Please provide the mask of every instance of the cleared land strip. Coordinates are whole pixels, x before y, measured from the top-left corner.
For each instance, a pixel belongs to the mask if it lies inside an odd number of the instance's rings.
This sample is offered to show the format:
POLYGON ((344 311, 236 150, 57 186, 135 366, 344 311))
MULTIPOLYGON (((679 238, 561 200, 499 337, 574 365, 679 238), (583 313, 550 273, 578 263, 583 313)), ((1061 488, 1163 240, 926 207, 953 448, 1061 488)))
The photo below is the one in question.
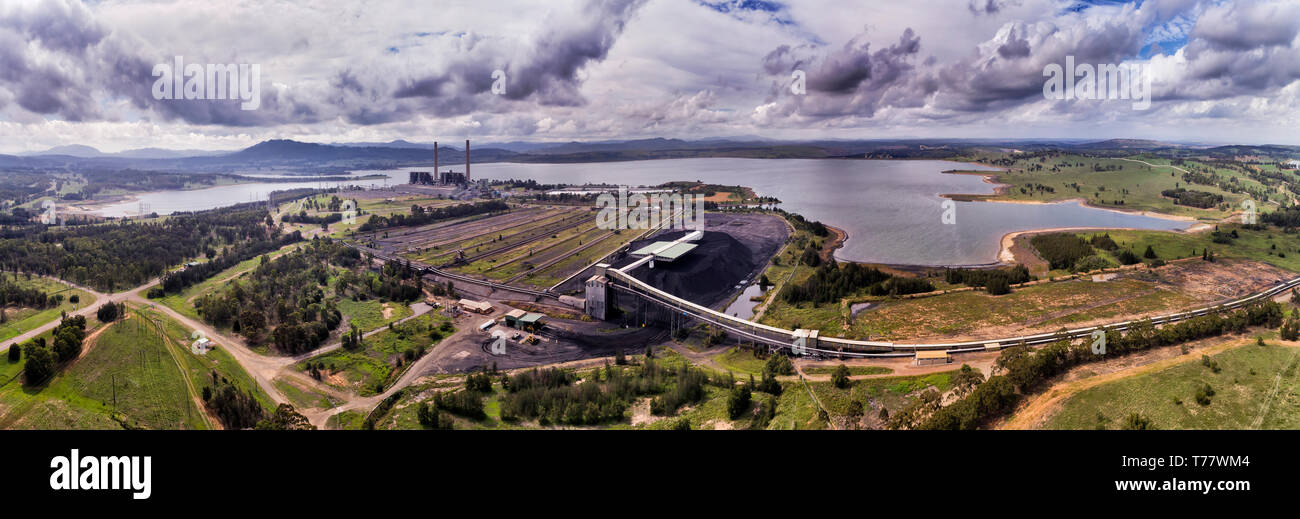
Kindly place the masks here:
POLYGON ((1283 375, 1295 367, 1297 356, 1300 355, 1300 350, 1297 350, 1279 372, 1275 377, 1274 384, 1271 391, 1266 397, 1262 405, 1260 413, 1252 422, 1251 429, 1259 429, 1267 415, 1272 402, 1278 393, 1283 375))
POLYGON ((176 350, 180 347, 166 332, 161 322, 149 317, 145 317, 143 313, 137 312, 137 316, 147 321, 157 332, 166 350, 180 373, 189 395, 200 412, 200 417, 208 428, 216 428, 206 411, 207 408, 191 377, 186 363, 182 357, 183 353, 176 350))

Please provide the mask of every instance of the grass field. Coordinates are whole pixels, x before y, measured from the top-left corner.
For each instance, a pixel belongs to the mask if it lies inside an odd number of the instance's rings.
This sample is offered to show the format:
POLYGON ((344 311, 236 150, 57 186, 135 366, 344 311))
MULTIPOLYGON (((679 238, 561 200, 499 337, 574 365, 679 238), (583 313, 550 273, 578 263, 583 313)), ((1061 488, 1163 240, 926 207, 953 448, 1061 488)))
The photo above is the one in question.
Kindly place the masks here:
POLYGON ((167 350, 163 339, 153 327, 134 318, 111 326, 98 336, 95 346, 79 360, 56 375, 47 386, 40 388, 25 388, 15 383, 6 386, 2 400, 8 409, 1 423, 7 428, 38 429, 73 428, 105 429, 127 426, 154 429, 207 429, 203 414, 188 393, 177 362, 167 350))
POLYGON ((139 309, 141 314, 161 324, 165 333, 179 346, 178 350, 192 380, 200 390, 204 385, 211 385, 211 372, 216 371, 222 377, 242 391, 251 393, 267 412, 274 410, 276 406, 272 398, 263 390, 231 355, 221 348, 214 348, 204 355, 193 354, 187 346, 190 344, 193 331, 184 327, 179 323, 167 317, 162 313, 147 309, 139 309))
POLYGON ((313 408, 330 409, 342 403, 331 396, 313 390, 293 380, 282 378, 273 382, 274 387, 290 401, 297 409, 313 408))
MULTIPOLYGON (((1177 233, 1154 231, 1110 231, 1106 233, 1124 249, 1129 249, 1141 255, 1149 245, 1159 257, 1166 260, 1191 257, 1200 257, 1201 251, 1208 249, 1218 257, 1247 259, 1259 261, 1300 273, 1300 235, 1284 233, 1277 229, 1251 230, 1236 224, 1220 224, 1219 228, 1222 233, 1236 232, 1239 237, 1226 244, 1214 243, 1211 233, 1177 233)), ((1098 251, 1118 264, 1113 253, 1098 251)), ((1077 233, 1086 239, 1101 233, 1077 233)))
POLYGON ((345 298, 339 301, 337 306, 340 311, 350 322, 366 332, 374 330, 393 322, 409 316, 413 313, 409 306, 396 302, 383 302, 373 299, 362 301, 355 301, 345 298))
POLYGON ((329 417, 326 423, 328 428, 334 429, 353 430, 357 430, 361 429, 364 423, 366 416, 364 412, 353 410, 349 410, 329 417))
MULTIPOLYGON (((447 317, 432 313, 423 315, 364 339, 362 347, 354 351, 339 349, 313 358, 296 366, 301 371, 308 371, 312 365, 324 366, 326 373, 325 382, 367 396, 376 394, 376 383, 383 383, 386 388, 398 368, 397 361, 402 360, 405 366, 407 352, 416 352, 422 348, 426 351, 439 341, 431 338, 430 334, 438 329, 444 322, 451 322, 447 317)), ((440 339, 451 332, 437 331, 440 339)))
MULTIPOLYGON (((888 367, 880 366, 847 366, 850 376, 857 376, 880 375, 893 373, 894 370, 888 367)), ((836 366, 812 366, 801 368, 804 373, 810 375, 830 375, 836 370, 836 366)))
MULTIPOLYGON (((760 427, 751 411, 766 403, 770 394, 755 391, 752 396, 752 408, 736 420, 731 420, 727 411, 728 389, 707 384, 703 401, 683 407, 673 416, 655 416, 648 413, 650 396, 639 398, 630 405, 622 422, 602 425, 596 428, 609 429, 668 429, 684 420, 694 429, 746 429, 760 427)), ((831 402, 832 413, 845 411, 851 399, 882 401, 892 409, 900 408, 913 398, 915 393, 926 388, 935 387, 942 391, 949 389, 951 372, 923 376, 893 377, 854 382, 849 390, 836 389, 828 383, 813 383, 814 389, 823 403, 831 402)), ((819 409, 802 382, 782 382, 782 393, 775 397, 776 415, 764 428, 771 430, 824 429, 829 426, 819 415, 819 409)), ((391 412, 380 420, 379 428, 420 429, 416 415, 417 403, 428 399, 431 389, 458 389, 462 382, 443 378, 412 387, 391 412)), ((486 419, 470 420, 455 416, 455 429, 512 429, 536 427, 536 424, 501 422, 499 412, 503 390, 499 384, 494 384, 493 393, 484 398, 486 419)), ((672 350, 659 350, 656 361, 671 371, 690 361, 672 350)), ((329 425, 345 428, 359 428, 364 417, 361 413, 345 413, 341 419, 331 418, 329 425)), ((575 371, 581 379, 588 369, 575 371)), ((746 362, 741 355, 736 362, 746 362)), ((748 377, 737 376, 738 381, 748 377)))
POLYGON ((752 374, 756 376, 760 375, 767 360, 758 358, 752 351, 739 348, 731 348, 730 350, 714 357, 713 360, 722 367, 734 372, 738 375, 752 374))
POLYGON ((851 323, 847 333, 841 329, 842 311, 839 304, 813 305, 807 302, 799 305, 774 304, 762 320, 766 324, 791 329, 800 327, 818 329, 826 336, 842 336, 858 339, 899 340, 923 337, 978 334, 999 326, 1030 327, 1062 327, 1075 323, 1147 311, 1177 308, 1198 302, 1195 298, 1138 280, 1121 279, 1105 282, 1095 282, 1084 280, 1050 283, 1015 289, 1011 294, 993 296, 981 291, 963 291, 923 298, 886 300, 877 307, 860 313, 851 323))
POLYGON ((835 387, 831 382, 808 382, 818 399, 832 416, 847 416, 852 402, 856 400, 864 403, 864 408, 868 413, 873 407, 867 403, 875 401, 877 408, 882 405, 892 413, 898 411, 915 399, 915 394, 931 387, 942 393, 949 389, 951 377, 957 370, 926 375, 887 377, 851 381, 849 387, 844 389, 835 387))
POLYGON ((1261 347, 1250 340, 1235 348, 1209 357, 1220 368, 1217 373, 1202 363, 1199 357, 1188 356, 1184 363, 1158 371, 1130 377, 1086 389, 1066 400, 1057 413, 1049 418, 1046 429, 1070 429, 1121 428, 1124 420, 1130 413, 1139 413, 1159 429, 1300 429, 1300 376, 1297 365, 1300 360, 1300 348, 1271 344, 1261 347), (1205 383, 1215 391, 1207 406, 1199 403, 1194 396, 1205 383))
POLYGON ((33 277, 29 279, 22 275, 6 276, 25 288, 37 288, 49 295, 61 294, 65 297, 60 305, 44 309, 7 307, 3 309, 8 320, 0 325, 0 341, 6 340, 50 322, 58 320, 63 312, 71 312, 78 308, 82 308, 95 303, 95 297, 84 291, 73 288, 59 281, 45 278, 33 277), (74 295, 78 297, 78 303, 72 303, 69 299, 74 295))
MULTIPOLYGON (((1190 184, 1183 179, 1183 173, 1168 167, 1168 161, 1147 157, 1133 157, 1156 166, 1124 160, 1065 154, 1048 158, 1021 158, 1009 167, 1010 172, 996 175, 998 181, 1010 185, 1006 193, 991 199, 1047 202, 1074 199, 1084 199, 1094 206, 1137 211, 1149 211, 1205 219, 1220 219, 1238 207, 1248 195, 1230 193, 1216 186, 1190 184), (1161 196, 1162 191, 1179 187, 1222 195, 1228 211, 1221 207, 1202 209, 1174 204, 1174 200, 1161 196)), ((1213 167, 1215 172, 1226 178, 1233 178, 1237 184, 1265 192, 1266 187, 1238 171, 1213 167)), ((1190 162, 1180 167, 1191 170, 1196 167, 1209 167, 1204 164, 1190 162)))

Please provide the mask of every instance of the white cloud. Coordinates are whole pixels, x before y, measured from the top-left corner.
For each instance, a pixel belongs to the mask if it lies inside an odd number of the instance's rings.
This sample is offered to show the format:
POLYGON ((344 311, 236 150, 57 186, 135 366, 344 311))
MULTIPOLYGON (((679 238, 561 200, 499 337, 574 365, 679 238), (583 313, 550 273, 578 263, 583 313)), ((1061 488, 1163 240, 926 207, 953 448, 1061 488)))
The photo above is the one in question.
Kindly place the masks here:
POLYGON ((1298 112, 1296 86, 1300 78, 1300 12, 1295 2, 1159 0, 1070 11, 1065 0, 1028 0, 966 3, 941 0, 878 2, 850 8, 838 0, 785 0, 777 14, 743 10, 736 1, 725 14, 692 0, 548 1, 482 0, 362 2, 358 0, 215 3, 197 0, 141 1, 9 0, 0 7, 0 150, 10 152, 83 142, 110 151, 143 146, 230 149, 274 137, 323 142, 478 138, 556 140, 759 134, 776 138, 961 137, 1145 137, 1224 141, 1297 142, 1294 132, 1282 131, 1298 112), (1151 42, 1189 42, 1175 53, 1150 58, 1157 79, 1154 109, 1136 114, 1123 103, 1054 103, 1041 99, 1042 66, 1070 54, 1089 60, 1130 61, 1151 42), (153 80, 140 70, 175 55, 213 63, 259 63, 265 83, 263 109, 251 114, 218 106, 159 104, 146 94, 153 80), (791 49, 777 60, 783 66, 808 65, 814 91, 800 99, 781 91, 790 74, 765 69, 775 49, 791 49), (507 69, 511 95, 490 94, 491 70, 507 69), (913 50, 902 36, 909 27, 917 43, 913 50))

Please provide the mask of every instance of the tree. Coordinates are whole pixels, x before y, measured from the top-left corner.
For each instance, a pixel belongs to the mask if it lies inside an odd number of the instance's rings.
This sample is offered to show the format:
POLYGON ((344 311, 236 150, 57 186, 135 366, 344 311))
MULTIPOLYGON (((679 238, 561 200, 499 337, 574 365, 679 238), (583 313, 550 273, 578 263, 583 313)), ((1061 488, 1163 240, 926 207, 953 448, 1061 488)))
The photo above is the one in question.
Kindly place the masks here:
POLYGON ((30 343, 25 347, 27 360, 24 366, 24 382, 29 386, 34 386, 44 382, 53 375, 55 363, 53 354, 42 344, 30 343))
POLYGON ((1154 259, 1159 258, 1151 245, 1148 245, 1143 255, 1144 258, 1149 259, 1154 259))
POLYGON ((257 423, 256 430, 314 430, 317 428, 309 422, 306 417, 297 412, 292 405, 282 402, 271 416, 257 423))
POLYGON ((98 320, 104 323, 108 323, 116 320, 119 316, 119 307, 111 301, 97 308, 96 315, 98 320))
POLYGON ((967 394, 980 384, 984 382, 984 375, 979 371, 964 363, 958 372, 952 379, 952 385, 954 389, 954 393, 959 397, 967 394))
POLYGON ((18 345, 11 345, 8 351, 8 359, 10 363, 15 363, 19 361, 21 357, 21 347, 18 345))
POLYGON ((862 401, 854 399, 856 400, 851 401, 847 413, 850 423, 855 424, 859 423, 865 414, 865 409, 862 401))
POLYGON ((1011 292, 1010 284, 1005 277, 997 276, 989 279, 986 288, 987 292, 991 295, 1003 295, 1011 292))
POLYGON ((748 385, 743 385, 732 388, 728 397, 728 409, 729 415, 732 420, 738 419, 749 407, 751 402, 752 394, 748 385))
POLYGON ((840 364, 834 370, 831 377, 831 381, 834 386, 841 389, 846 389, 850 384, 849 376, 850 372, 846 365, 840 364))
POLYGON ((430 406, 428 402, 421 402, 417 409, 417 417, 421 426, 428 429, 444 429, 448 430, 452 428, 453 422, 450 417, 441 414, 436 407, 430 406))

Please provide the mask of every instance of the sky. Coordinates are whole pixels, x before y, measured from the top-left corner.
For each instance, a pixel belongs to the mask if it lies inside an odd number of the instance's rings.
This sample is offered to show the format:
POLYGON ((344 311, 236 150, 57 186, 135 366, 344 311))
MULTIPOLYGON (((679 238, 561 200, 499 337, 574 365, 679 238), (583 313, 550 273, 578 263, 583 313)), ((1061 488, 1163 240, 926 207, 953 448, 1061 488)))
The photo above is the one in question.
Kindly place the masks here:
POLYGON ((1300 144, 1300 1, 860 0, 330 0, 155 0, 151 1, 3 0, 0 4, 0 154, 82 143, 109 152, 140 148, 227 150, 278 137, 320 143, 457 140, 562 142, 649 138, 885 139, 892 138, 1138 138, 1191 143, 1300 144), (1138 111, 1130 100, 1044 97, 1045 69, 1069 57, 1082 64, 1137 66, 1152 79, 1150 108, 1138 111), (189 65, 257 65, 259 102, 255 110, 236 99, 158 99, 158 64, 171 65, 178 55, 189 65))

